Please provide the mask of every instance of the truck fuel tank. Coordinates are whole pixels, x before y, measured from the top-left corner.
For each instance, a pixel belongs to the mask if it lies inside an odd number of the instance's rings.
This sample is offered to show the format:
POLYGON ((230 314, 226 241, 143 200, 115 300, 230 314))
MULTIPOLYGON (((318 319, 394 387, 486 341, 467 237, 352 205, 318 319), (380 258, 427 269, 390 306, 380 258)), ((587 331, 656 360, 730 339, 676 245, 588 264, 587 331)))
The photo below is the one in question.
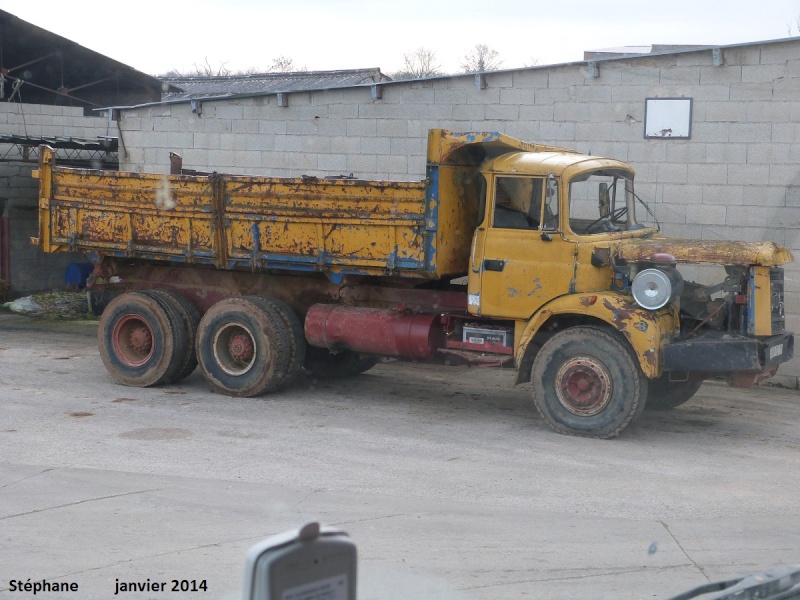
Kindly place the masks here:
POLYGON ((424 314, 405 314, 390 310, 366 307, 357 307, 327 304, 315 304, 308 311, 305 321, 305 333, 307 341, 313 346, 335 350, 351 350, 357 352, 414 359, 431 359, 436 353, 437 349, 445 346, 445 334, 438 315, 424 314))

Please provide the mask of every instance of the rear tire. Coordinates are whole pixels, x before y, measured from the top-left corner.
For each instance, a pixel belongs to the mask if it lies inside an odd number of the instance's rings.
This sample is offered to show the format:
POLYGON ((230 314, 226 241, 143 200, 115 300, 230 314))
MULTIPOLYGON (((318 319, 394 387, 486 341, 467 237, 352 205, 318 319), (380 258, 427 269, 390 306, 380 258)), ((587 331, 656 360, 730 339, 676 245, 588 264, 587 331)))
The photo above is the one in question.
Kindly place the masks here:
POLYGON ((646 409, 651 410, 671 410, 689 401, 699 390, 703 382, 703 377, 695 375, 690 375, 686 381, 678 381, 670 382, 668 378, 670 376, 666 373, 660 377, 649 381, 646 409))
POLYGON ((268 303, 254 302, 252 298, 235 297, 220 301, 205 313, 199 324, 196 345, 197 358, 201 370, 214 391, 231 396, 252 397, 276 390, 284 382, 291 357, 290 344, 290 331, 273 306, 268 303))
POLYGON ((641 403, 645 402, 648 382, 626 342, 610 331, 593 326, 580 326, 561 331, 545 342, 534 359, 531 376, 533 398, 537 409, 551 428, 561 433, 596 438, 614 438, 636 417, 641 403))
POLYGON ((286 372, 280 385, 282 387, 291 384, 298 376, 302 369, 305 357, 306 347, 303 326, 299 318, 290 306, 275 297, 262 297, 250 296, 242 298, 267 311, 273 311, 288 329, 288 341, 289 358, 286 372))
POLYGON ((99 323, 98 334, 98 345, 102 361, 110 374, 119 382, 125 385, 137 387, 148 387, 162 384, 174 373, 175 339, 173 335, 173 323, 176 317, 155 298, 136 292, 131 292, 116 296, 104 310, 99 323))
POLYGON ((186 338, 184 350, 180 355, 175 357, 176 363, 176 373, 170 377, 168 383, 176 383, 183 380, 195 370, 197 365, 195 346, 197 330, 200 320, 199 312, 189 299, 177 292, 170 290, 153 290, 145 293, 161 300, 170 306, 173 311, 178 315, 180 327, 175 326, 181 330, 175 332, 175 337, 186 338))

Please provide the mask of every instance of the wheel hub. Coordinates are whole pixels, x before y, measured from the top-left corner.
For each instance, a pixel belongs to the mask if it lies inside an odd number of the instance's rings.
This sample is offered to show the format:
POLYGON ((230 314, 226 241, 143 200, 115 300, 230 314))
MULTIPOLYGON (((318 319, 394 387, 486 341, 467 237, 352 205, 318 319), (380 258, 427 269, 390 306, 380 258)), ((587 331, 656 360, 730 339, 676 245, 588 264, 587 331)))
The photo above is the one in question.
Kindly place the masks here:
POLYGON ((251 370, 256 361, 257 349, 254 342, 254 335, 247 327, 240 323, 234 322, 229 322, 220 327, 215 334, 212 343, 214 359, 219 368, 227 374, 233 376, 243 376, 251 370))
POLYGON ((233 359, 240 362, 249 362, 253 355, 253 344, 249 337, 245 335, 236 335, 231 338, 229 345, 229 350, 233 359))
POLYGON ((148 330, 143 327, 138 327, 131 332, 130 337, 130 345, 133 350, 144 354, 148 353, 152 346, 152 338, 148 330))
POLYGON ((143 316, 136 314, 129 314, 124 316, 116 322, 111 334, 111 341, 114 354, 125 366, 135 368, 145 365, 154 353, 154 333, 152 327, 143 316))
POLYGON ((561 404, 570 412, 578 416, 590 416, 598 414, 609 404, 613 389, 611 378, 609 372, 603 364, 593 357, 581 356, 567 361, 559 370, 556 377, 556 393, 561 404))

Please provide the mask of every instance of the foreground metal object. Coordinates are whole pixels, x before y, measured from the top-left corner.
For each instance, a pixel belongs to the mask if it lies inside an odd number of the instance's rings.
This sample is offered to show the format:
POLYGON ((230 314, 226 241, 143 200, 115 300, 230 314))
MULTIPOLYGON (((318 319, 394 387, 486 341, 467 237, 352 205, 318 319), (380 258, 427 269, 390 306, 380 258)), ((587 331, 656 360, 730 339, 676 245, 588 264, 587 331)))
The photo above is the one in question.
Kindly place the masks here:
POLYGON ((688 600, 702 596, 704 600, 800 600, 800 565, 776 567, 763 572, 738 579, 712 583, 703 585, 673 597, 668 600, 688 600))

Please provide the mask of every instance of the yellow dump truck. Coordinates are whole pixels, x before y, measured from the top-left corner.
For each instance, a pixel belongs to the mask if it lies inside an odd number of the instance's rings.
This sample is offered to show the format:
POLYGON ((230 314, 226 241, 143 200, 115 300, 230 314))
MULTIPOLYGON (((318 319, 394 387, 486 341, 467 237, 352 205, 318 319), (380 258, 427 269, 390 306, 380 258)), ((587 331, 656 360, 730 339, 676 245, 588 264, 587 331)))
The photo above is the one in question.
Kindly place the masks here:
POLYGON ((671 239, 660 235, 652 212, 634 193, 634 170, 625 163, 555 147, 523 142, 499 133, 429 132, 426 179, 418 182, 387 182, 352 179, 242 177, 218 174, 160 175, 57 167, 53 152, 43 147, 38 171, 40 230, 36 243, 46 252, 81 251, 95 264, 88 282, 93 303, 100 311, 99 349, 110 375, 125 385, 150 386, 181 381, 198 366, 214 390, 230 396, 257 396, 290 385, 303 369, 318 377, 355 375, 372 367, 380 357, 514 367, 516 384, 531 382, 533 401, 548 424, 560 433, 613 438, 646 408, 672 408, 690 399, 706 377, 725 375, 733 385, 746 386, 772 374, 793 355, 793 335, 784 329, 783 264, 792 261, 791 252, 775 244, 671 239), (712 281, 685 281, 678 269, 685 264, 715 265, 720 277, 712 281))

